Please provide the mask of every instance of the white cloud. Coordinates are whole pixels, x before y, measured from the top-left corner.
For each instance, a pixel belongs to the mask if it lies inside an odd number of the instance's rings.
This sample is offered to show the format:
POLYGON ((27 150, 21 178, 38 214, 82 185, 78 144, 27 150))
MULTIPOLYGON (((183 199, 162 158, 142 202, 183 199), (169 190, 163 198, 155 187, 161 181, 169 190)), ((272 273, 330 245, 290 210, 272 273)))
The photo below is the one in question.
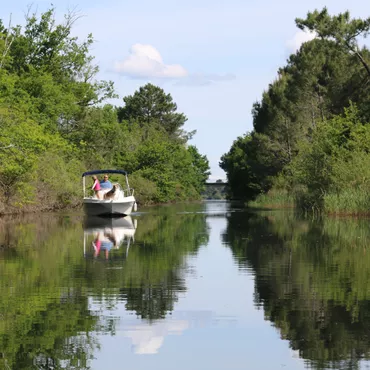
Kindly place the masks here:
POLYGON ((289 40, 286 44, 290 52, 295 52, 300 48, 302 44, 308 41, 310 41, 316 37, 316 32, 298 30, 295 34, 293 38, 289 40))
POLYGON ((159 51, 151 45, 138 43, 131 46, 129 56, 120 62, 116 62, 114 66, 114 71, 123 75, 134 78, 145 79, 155 78, 160 79, 167 79, 178 80, 174 85, 183 86, 206 86, 216 82, 229 81, 235 79, 235 75, 231 74, 225 74, 189 73, 185 68, 178 64, 165 64, 159 51))
POLYGON ((154 47, 150 45, 140 44, 135 44, 131 47, 129 56, 121 62, 116 62, 114 68, 115 71, 127 76, 137 78, 181 78, 187 76, 188 74, 185 68, 177 64, 165 64, 158 50, 154 47))

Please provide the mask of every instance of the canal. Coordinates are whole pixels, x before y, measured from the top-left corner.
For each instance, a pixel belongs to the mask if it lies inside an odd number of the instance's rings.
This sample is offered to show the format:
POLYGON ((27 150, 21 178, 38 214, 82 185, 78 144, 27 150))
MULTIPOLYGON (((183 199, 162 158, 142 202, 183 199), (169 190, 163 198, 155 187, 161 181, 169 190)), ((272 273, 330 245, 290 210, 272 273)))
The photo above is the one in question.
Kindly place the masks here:
POLYGON ((223 201, 211 201, 199 204, 170 205, 140 209, 137 213, 123 219, 86 219, 79 213, 32 215, 0 218, 0 369, 102 369, 221 370, 254 369, 365 369, 370 367, 370 228, 368 219, 335 218, 307 218, 290 211, 277 210, 252 212, 223 201))

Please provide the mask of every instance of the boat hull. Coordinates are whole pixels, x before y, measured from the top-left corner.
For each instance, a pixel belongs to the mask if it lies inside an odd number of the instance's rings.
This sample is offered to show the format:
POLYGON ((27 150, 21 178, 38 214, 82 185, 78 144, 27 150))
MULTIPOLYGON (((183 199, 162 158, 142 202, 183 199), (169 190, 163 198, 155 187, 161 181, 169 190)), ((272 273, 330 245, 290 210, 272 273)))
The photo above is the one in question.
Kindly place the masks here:
POLYGON ((133 196, 129 196, 124 198, 124 199, 119 201, 111 200, 101 200, 90 198, 84 198, 84 209, 86 214, 90 216, 118 216, 127 215, 131 214, 133 207, 135 203, 135 199, 133 196))

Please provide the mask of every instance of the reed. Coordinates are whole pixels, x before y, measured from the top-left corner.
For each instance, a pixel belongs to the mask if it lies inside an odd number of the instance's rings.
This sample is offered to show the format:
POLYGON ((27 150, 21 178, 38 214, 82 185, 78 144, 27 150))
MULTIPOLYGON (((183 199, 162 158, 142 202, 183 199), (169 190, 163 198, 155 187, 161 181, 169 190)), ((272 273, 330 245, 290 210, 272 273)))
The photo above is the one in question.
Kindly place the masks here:
POLYGON ((363 215, 370 214, 370 191, 361 189, 347 189, 343 190, 338 193, 328 193, 324 195, 324 212, 331 214, 344 214, 363 215))
POLYGON ((287 192, 289 191, 282 189, 276 190, 274 189, 265 194, 261 194, 253 201, 248 202, 248 206, 256 208, 256 207, 269 208, 294 208, 294 199, 292 195, 287 192))

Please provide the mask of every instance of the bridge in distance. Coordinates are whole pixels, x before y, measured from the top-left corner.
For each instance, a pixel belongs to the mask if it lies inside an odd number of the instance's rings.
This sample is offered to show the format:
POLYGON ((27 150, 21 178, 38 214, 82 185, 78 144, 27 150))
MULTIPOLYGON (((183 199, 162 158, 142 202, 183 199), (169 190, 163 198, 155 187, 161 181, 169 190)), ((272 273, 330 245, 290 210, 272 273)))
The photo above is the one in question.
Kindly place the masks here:
POLYGON ((214 186, 223 187, 228 185, 228 183, 224 182, 206 182, 205 185, 208 186, 214 186))

